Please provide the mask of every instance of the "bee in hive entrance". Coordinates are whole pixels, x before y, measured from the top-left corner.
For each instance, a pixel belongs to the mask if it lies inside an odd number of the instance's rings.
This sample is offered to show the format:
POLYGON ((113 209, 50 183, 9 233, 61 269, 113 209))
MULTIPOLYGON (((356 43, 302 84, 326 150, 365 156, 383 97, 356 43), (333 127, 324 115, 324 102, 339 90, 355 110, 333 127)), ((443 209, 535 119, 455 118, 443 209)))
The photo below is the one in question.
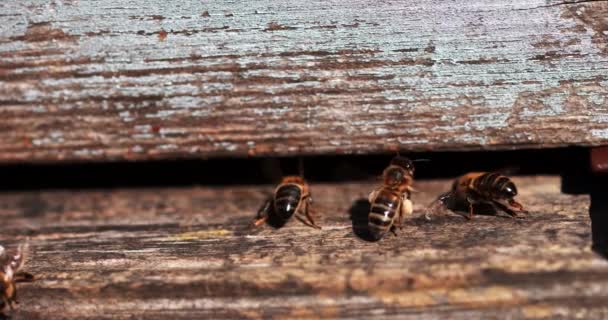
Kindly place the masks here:
POLYGON ((475 213, 479 214, 480 210, 488 210, 493 214, 502 211, 515 218, 525 218, 518 213, 528 213, 521 204, 513 199, 518 193, 515 184, 507 177, 497 172, 472 172, 464 175, 455 180, 450 191, 442 195, 432 204, 427 213, 435 213, 438 207, 446 207, 451 210, 456 211, 463 209, 467 210, 468 215, 464 215, 468 220, 472 219, 475 213))
POLYGON ((321 229, 314 220, 313 216, 314 210, 312 207, 312 198, 308 184, 301 176, 288 176, 283 178, 281 182, 276 188, 273 196, 263 206, 258 213, 252 224, 258 227, 269 219, 273 219, 277 220, 275 225, 284 225, 293 215, 303 223, 314 228, 321 229))
POLYGON ((401 228, 403 218, 407 215, 412 215, 413 209, 411 199, 411 192, 414 190, 412 186, 413 182, 414 168, 413 162, 409 159, 398 155, 392 159, 390 164, 383 172, 383 185, 369 194, 369 201, 371 205, 368 217, 368 229, 371 236, 376 240, 381 239, 389 230, 395 233, 395 227, 401 228))
POLYGON ((27 243, 18 247, 16 255, 9 255, 4 248, 5 247, 0 246, 0 315, 4 313, 8 309, 13 310, 18 302, 17 297, 16 283, 21 282, 32 281, 33 277, 31 274, 23 272, 21 270, 25 262, 27 252, 29 247, 27 243))

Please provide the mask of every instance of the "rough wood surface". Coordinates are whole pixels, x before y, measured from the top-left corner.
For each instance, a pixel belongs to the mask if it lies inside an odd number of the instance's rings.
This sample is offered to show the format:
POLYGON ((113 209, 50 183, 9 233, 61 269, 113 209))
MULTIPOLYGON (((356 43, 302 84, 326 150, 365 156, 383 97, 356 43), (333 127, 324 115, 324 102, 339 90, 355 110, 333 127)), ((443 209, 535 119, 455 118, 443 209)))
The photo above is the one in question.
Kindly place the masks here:
POLYGON ((410 150, 487 149, 602 144, 608 142, 608 1, 476 0, 400 2, 396 1, 179 1, 103 1, 2 1, 0 9, 0 161, 147 159, 151 158, 382 152, 398 148, 410 150))
MULTIPOLYGON (((19 285, 21 304, 13 319, 190 319, 194 318, 277 319, 309 318, 418 319, 423 315, 425 319, 525 318, 536 319, 605 319, 608 315, 608 263, 591 252, 587 196, 564 195, 559 192, 559 179, 555 177, 515 178, 521 193, 520 199, 532 213, 526 221, 490 216, 479 216, 469 222, 456 214, 440 217, 431 222, 409 220, 398 237, 389 236, 377 243, 363 241, 354 235, 349 210, 358 207, 374 184, 368 183, 311 186, 318 209, 324 212, 322 232, 293 221, 278 230, 267 227, 255 231, 244 228, 272 187, 184 188, 72 192, 66 191, 27 192, 0 195, 0 243, 14 245, 29 234, 35 252, 25 269, 39 276, 39 281, 19 285)), ((420 213, 436 194, 450 187, 450 180, 419 182, 420 193, 415 194, 415 212, 420 213)))

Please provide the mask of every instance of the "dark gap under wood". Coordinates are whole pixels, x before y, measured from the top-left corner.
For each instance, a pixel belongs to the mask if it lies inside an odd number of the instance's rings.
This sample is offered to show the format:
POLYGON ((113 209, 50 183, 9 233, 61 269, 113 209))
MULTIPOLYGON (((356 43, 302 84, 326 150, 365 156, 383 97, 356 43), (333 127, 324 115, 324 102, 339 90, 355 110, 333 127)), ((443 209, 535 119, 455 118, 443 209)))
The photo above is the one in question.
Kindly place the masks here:
MULTIPOLYGON (((297 158, 291 157, 191 160, 178 160, 88 163, 38 164, 13 164, 0 166, 0 190, 81 189, 210 185, 218 186, 264 184, 278 183, 282 175, 298 175, 298 160, 302 159, 304 166, 304 177, 310 182, 330 183, 335 182, 364 181, 375 180, 396 153, 392 154, 319 156, 297 158)), ((428 159, 429 161, 416 163, 416 179, 452 178, 471 171, 486 171, 503 170, 507 175, 560 174, 567 172, 570 176, 582 180, 580 186, 584 187, 584 180, 589 170, 580 164, 588 164, 588 148, 530 149, 507 151, 457 152, 439 152, 402 154, 413 159, 428 159)))

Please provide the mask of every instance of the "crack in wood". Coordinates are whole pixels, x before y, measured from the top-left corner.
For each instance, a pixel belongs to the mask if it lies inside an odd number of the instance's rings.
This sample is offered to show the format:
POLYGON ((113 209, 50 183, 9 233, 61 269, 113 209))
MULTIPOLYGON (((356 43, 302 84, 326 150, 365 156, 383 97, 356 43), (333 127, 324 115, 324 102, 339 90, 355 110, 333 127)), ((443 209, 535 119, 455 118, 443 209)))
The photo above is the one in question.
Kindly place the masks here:
POLYGON ((584 3, 588 3, 599 2, 608 3, 608 0, 579 0, 577 1, 565 1, 561 2, 553 3, 546 5, 538 6, 530 8, 521 8, 515 9, 513 10, 522 11, 534 10, 538 9, 554 7, 563 6, 567 6, 584 3))

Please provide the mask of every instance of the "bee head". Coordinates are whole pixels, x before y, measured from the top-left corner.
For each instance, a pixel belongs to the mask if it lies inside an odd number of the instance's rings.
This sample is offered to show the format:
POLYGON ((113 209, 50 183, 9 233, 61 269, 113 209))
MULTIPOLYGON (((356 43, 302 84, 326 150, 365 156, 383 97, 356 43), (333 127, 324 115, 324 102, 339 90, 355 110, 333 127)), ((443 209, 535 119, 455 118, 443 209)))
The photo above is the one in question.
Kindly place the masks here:
POLYGON ((394 166, 397 166, 405 170, 409 175, 413 176, 415 170, 413 162, 408 158, 399 155, 397 156, 396 156, 392 159, 390 164, 394 166))
POLYGON ((385 170, 384 175, 385 184, 392 186, 396 186, 402 184, 403 180, 404 182, 405 176, 404 171, 400 168, 394 167, 390 167, 385 170))
POLYGON ((510 181, 502 188, 501 192, 503 197, 509 199, 510 199, 514 197, 518 194, 517 189, 514 183, 510 181))

